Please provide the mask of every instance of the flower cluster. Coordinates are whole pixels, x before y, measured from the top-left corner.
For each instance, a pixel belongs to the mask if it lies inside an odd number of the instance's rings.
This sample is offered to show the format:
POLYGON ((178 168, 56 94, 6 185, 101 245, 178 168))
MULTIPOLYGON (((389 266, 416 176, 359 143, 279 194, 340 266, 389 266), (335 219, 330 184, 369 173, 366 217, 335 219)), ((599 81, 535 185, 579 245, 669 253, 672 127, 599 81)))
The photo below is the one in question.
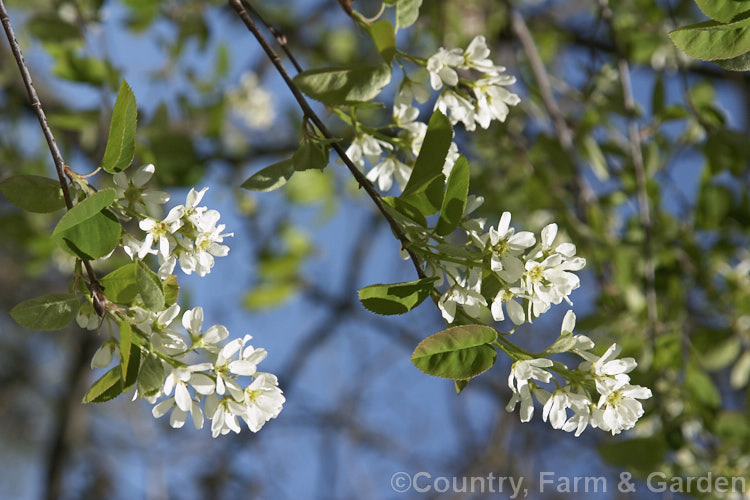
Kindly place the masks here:
POLYGON ((186 311, 182 316, 181 323, 188 335, 179 332, 174 321, 179 313, 179 306, 174 305, 162 314, 153 315, 136 323, 140 330, 149 333, 153 345, 171 351, 180 348, 181 352, 172 352, 170 363, 162 362, 166 375, 163 383, 156 393, 144 397, 155 405, 152 411, 153 417, 160 418, 171 410, 170 425, 175 428, 183 427, 189 413, 195 428, 203 428, 204 416, 211 421, 212 436, 216 437, 231 432, 240 433, 238 418, 244 420, 251 431, 256 432, 269 420, 276 417, 282 409, 285 399, 274 375, 258 371, 258 365, 267 355, 265 349, 254 347, 248 343, 253 338, 249 334, 220 345, 228 336, 228 330, 222 325, 214 325, 202 332, 203 310, 199 307, 186 311), (205 352, 210 361, 188 364, 188 358, 197 350, 205 352), (248 377, 252 381, 244 386, 240 383, 241 377, 248 377), (168 346, 162 343, 167 338, 168 346))
POLYGON ((480 35, 474 38, 465 50, 440 48, 438 52, 428 59, 426 67, 430 75, 430 84, 434 90, 441 90, 445 84, 448 88, 442 92, 435 107, 448 116, 454 124, 462 122, 467 130, 474 131, 477 124, 486 130, 493 120, 504 121, 508 115, 509 107, 520 103, 519 97, 505 88, 515 82, 515 77, 505 74, 505 68, 494 64, 489 57, 490 51, 486 43, 485 37, 480 35), (479 79, 471 80, 460 78, 458 71, 474 71, 482 75, 479 79))
POLYGON ((629 374, 637 365, 633 358, 616 359, 622 349, 616 344, 611 345, 603 355, 597 356, 591 352, 595 344, 584 335, 572 336, 575 325, 575 314, 569 310, 563 321, 561 337, 565 337, 564 348, 555 351, 573 353, 584 359, 576 370, 570 370, 558 361, 554 362, 547 358, 520 359, 514 362, 508 380, 508 384, 513 393, 506 409, 512 412, 520 402, 520 419, 526 423, 532 418, 534 411, 533 395, 543 406, 542 419, 550 422, 553 428, 573 432, 578 436, 589 426, 616 434, 632 428, 644 412, 641 400, 650 398, 652 394, 649 388, 630 384, 629 374), (550 369, 559 373, 568 382, 562 387, 555 381, 556 389, 550 392, 539 384, 550 383, 554 378, 550 369))
POLYGON ((457 306, 462 306, 465 313, 473 318, 477 317, 482 306, 489 306, 494 320, 501 321, 505 319, 504 308, 513 323, 519 325, 541 315, 549 309, 552 304, 559 304, 564 300, 571 304, 569 294, 581 285, 578 276, 572 272, 585 267, 585 259, 576 256, 576 246, 571 243, 555 244, 557 225, 553 223, 543 227, 538 244, 536 237, 528 231, 516 232, 510 225, 511 214, 505 211, 496 227, 491 227, 485 232, 483 219, 468 220, 463 224, 468 237, 466 246, 454 250, 445 243, 436 248, 437 259, 446 258, 441 269, 427 269, 441 278, 444 271, 450 285, 439 300, 438 304, 446 321, 454 322, 457 306), (482 281, 487 279, 488 274, 482 271, 490 271, 489 278, 498 289, 490 305, 482 293, 482 281), (456 264, 455 256, 471 257, 464 266, 456 264))
POLYGON ((198 206, 208 188, 198 191, 191 189, 187 196, 185 204, 173 207, 162 221, 147 216, 139 221, 139 227, 146 233, 142 242, 129 237, 124 248, 132 260, 137 256, 140 260, 151 254, 157 255, 160 264, 159 276, 165 278, 171 274, 178 261, 183 272, 189 275, 194 272, 201 276, 208 274, 214 264, 214 257, 226 256, 229 250, 228 246, 222 244, 225 237, 231 237, 234 233, 224 233, 225 224, 217 224, 221 214, 216 210, 198 206))
POLYGON ((239 86, 227 91, 227 108, 244 124, 249 128, 260 130, 268 130, 273 124, 276 117, 271 93, 262 88, 258 76, 252 72, 246 72, 240 78, 239 86))
MULTIPOLYGON (((91 362, 92 368, 107 368, 116 356, 123 360, 121 345, 125 322, 137 340, 128 344, 138 346, 142 358, 148 359, 148 368, 141 365, 137 376, 135 397, 141 397, 154 404, 152 414, 158 418, 170 412, 170 426, 182 428, 189 414, 196 428, 202 428, 206 417, 210 420, 213 437, 240 430, 238 419, 244 420, 251 431, 257 432, 267 421, 279 415, 285 400, 275 375, 258 371, 258 364, 267 356, 265 349, 252 347, 250 335, 227 341, 230 332, 222 325, 214 325, 203 331, 204 312, 199 306, 182 313, 174 295, 168 300, 166 290, 177 261, 186 274, 196 273, 201 276, 208 274, 214 265, 214 257, 228 255, 229 247, 223 244, 224 238, 231 236, 219 222, 220 212, 199 205, 207 189, 189 191, 185 204, 173 207, 163 219, 155 218, 145 212, 153 213, 170 198, 165 192, 143 190, 154 171, 154 165, 145 165, 129 176, 122 172, 114 175, 116 203, 112 208, 123 220, 135 220, 143 235, 140 239, 128 233, 122 235, 121 246, 135 264, 129 264, 120 269, 139 269, 136 273, 122 273, 123 286, 130 284, 137 292, 115 304, 107 303, 108 317, 120 325, 120 341, 111 334, 94 355, 91 362), (136 278, 148 255, 156 255, 160 267, 157 273, 143 271, 141 278, 136 278), (149 292, 148 282, 153 287, 162 291, 149 292), (147 281, 144 289, 138 279, 147 281)), ((78 312, 77 321, 82 328, 97 329, 102 321, 91 303, 85 303, 78 312)))
MULTIPOLYGON (((505 68, 494 64, 489 58, 490 51, 483 36, 476 36, 464 52, 460 49, 447 50, 442 48, 424 63, 426 67, 425 78, 413 75, 405 76, 395 97, 391 123, 381 129, 376 130, 361 126, 357 127, 357 134, 346 152, 348 157, 364 171, 365 159, 372 165, 366 177, 382 191, 391 190, 394 177, 402 190, 409 179, 414 161, 420 150, 427 130, 427 124, 418 120, 420 111, 413 103, 424 104, 430 98, 430 89, 424 81, 428 74, 431 88, 442 91, 434 107, 448 116, 453 124, 462 122, 467 130, 474 131, 477 123, 483 128, 488 128, 492 120, 505 121, 510 107, 520 102, 518 96, 508 91, 505 87, 514 83, 516 78, 503 73, 505 68), (482 76, 477 80, 460 79, 458 71, 466 73, 479 72, 482 76)), ((457 145, 452 142, 442 171, 447 178, 459 154, 457 145)))

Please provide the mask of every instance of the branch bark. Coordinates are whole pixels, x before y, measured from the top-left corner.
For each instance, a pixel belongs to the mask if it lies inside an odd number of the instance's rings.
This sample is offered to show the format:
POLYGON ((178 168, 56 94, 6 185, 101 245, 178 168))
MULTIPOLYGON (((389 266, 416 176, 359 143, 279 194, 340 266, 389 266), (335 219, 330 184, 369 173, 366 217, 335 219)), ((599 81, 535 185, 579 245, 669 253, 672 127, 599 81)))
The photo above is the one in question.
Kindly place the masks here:
MULTIPOLYGON (((335 139, 334 135, 330 132, 323 122, 312 109, 306 99, 282 64, 280 58, 269 44, 243 6, 242 0, 229 0, 229 4, 256 39, 270 60, 284 80, 304 114, 327 139, 335 139)), ((401 243, 402 248, 407 252, 420 278, 424 278, 425 274, 416 255, 408 246, 409 241, 398 224, 387 211, 382 201, 381 197, 372 184, 353 162, 349 159, 344 150, 337 142, 333 142, 331 146, 344 163, 359 184, 366 192, 388 223, 395 236, 401 243)))

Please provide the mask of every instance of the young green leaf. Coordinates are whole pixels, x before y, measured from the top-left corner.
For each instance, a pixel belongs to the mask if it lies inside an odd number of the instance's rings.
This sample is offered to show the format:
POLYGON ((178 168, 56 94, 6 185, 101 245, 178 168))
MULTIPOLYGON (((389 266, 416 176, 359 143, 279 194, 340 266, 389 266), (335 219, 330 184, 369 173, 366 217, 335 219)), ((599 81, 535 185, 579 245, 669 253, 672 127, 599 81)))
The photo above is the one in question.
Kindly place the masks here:
POLYGON ((708 21, 683 27, 673 31, 669 35, 676 46, 691 57, 706 60, 724 60, 737 57, 750 51, 750 17, 728 24, 723 24, 716 21, 708 21))
POLYGON ((287 159, 269 166, 254 174, 244 182, 240 186, 249 190, 263 192, 272 191, 281 187, 291 178, 295 171, 294 163, 292 159, 287 159))
POLYGON ((408 224, 416 223, 423 228, 427 228, 427 222, 425 216, 415 207, 400 198, 389 197, 382 197, 382 199, 386 207, 393 209, 388 211, 393 215, 394 210, 396 213, 396 217, 398 222, 402 224, 404 223, 403 217, 407 217, 408 224))
POLYGON ((137 121, 137 107, 135 97, 127 82, 123 80, 118 93, 110 124, 109 134, 105 151, 101 166, 106 172, 113 173, 121 171, 129 167, 133 160, 135 152, 135 136, 137 121))
POLYGON ((389 64, 384 63, 376 66, 354 66, 322 68, 300 72, 294 79, 295 84, 307 95, 328 105, 336 105, 355 104, 369 101, 376 97, 385 86, 390 82, 392 70, 389 64))
POLYGON ((420 210, 425 217, 437 212, 441 208, 445 178, 441 172, 452 140, 453 133, 451 124, 447 117, 439 111, 435 111, 430 119, 425 137, 411 175, 400 197, 420 210))
POLYGON ((422 3, 422 0, 398 0, 396 6, 396 29, 400 29, 405 28, 413 24, 417 19, 419 15, 419 9, 422 3))
POLYGON ((137 379, 137 386, 138 394, 143 397, 150 397, 156 395, 162 387, 164 382, 164 368, 161 360, 157 357, 153 355, 148 355, 143 357, 137 379))
POLYGON ((107 401, 114 398, 123 392, 123 388, 121 372, 121 365, 116 365, 95 382, 84 397, 82 401, 84 404, 89 403, 98 403, 107 401))
POLYGON ((434 278, 425 278, 416 281, 392 284, 377 284, 368 286, 359 290, 359 299, 365 308, 377 314, 388 315, 402 314, 408 312, 425 300, 433 289, 434 278))
POLYGON ((565 332, 557 338, 555 342, 544 351, 545 356, 557 353, 566 352, 570 351, 577 343, 577 341, 573 336, 571 332, 565 332))
POLYGON ((53 212, 65 207, 65 203, 60 185, 57 180, 34 175, 17 175, 6 179, 0 183, 0 192, 11 202, 18 207, 31 212, 40 213, 46 213, 53 212))
POLYGON ((702 11, 709 17, 717 21, 725 23, 731 22, 736 17, 750 10, 750 0, 695 0, 695 2, 702 11))
POLYGON ((54 237, 67 230, 93 217, 114 202, 116 195, 114 189, 104 189, 90 196, 79 203, 66 212, 58 223, 51 235, 54 237))
POLYGON ((455 388, 457 394, 460 394, 463 390, 468 385, 469 381, 468 379, 463 379, 459 380, 454 380, 454 384, 455 388))
POLYGON ((750 71, 750 52, 741 55, 730 59, 720 60, 714 60, 713 62, 724 69, 731 71, 736 71, 741 72, 746 71, 750 71))
POLYGON ((449 176, 438 222, 436 228, 437 234, 444 236, 452 233, 461 221, 463 217, 467 198, 470 179, 470 175, 468 163, 464 156, 460 156, 457 160, 449 176))
POLYGON ((466 380, 478 375, 489 369, 496 362, 497 352, 491 344, 497 339, 497 333, 493 328, 483 325, 463 325, 449 328, 424 339, 415 349, 411 359, 415 366, 428 375, 458 380, 466 380))
POLYGON ((322 170, 327 166, 329 158, 329 152, 328 147, 313 140, 304 140, 300 147, 293 156, 292 160, 295 171, 303 171, 313 169, 322 170))
POLYGON ((379 52, 385 61, 390 63, 396 51, 396 41, 394 28, 390 21, 386 19, 381 19, 368 26, 368 31, 374 42, 379 52))
POLYGON ((123 387, 128 387, 136 382, 140 361, 140 348, 138 345, 137 340, 130 324, 125 321, 119 324, 120 336, 121 375, 123 383, 123 387))
POLYGON ((136 282, 140 296, 147 308, 156 312, 164 310, 165 299, 160 280, 143 262, 139 261, 136 270, 136 282))
POLYGON ((62 247, 82 259, 91 260, 105 256, 117 247, 120 239, 122 229, 118 220, 110 211, 105 209, 79 224, 57 234, 55 238, 61 243, 62 247))
POLYGON ((129 263, 111 272, 99 280, 102 287, 107 298, 114 303, 119 304, 128 304, 133 301, 138 293, 138 287, 136 281, 136 277, 137 263, 129 263))
POLYGON ((30 329, 39 330, 57 330, 63 328, 74 319, 79 309, 79 301, 76 295, 70 294, 56 293, 24 301, 10 310, 10 316, 20 325, 30 329))
POLYGON ((164 279, 163 285, 165 301, 165 307, 168 307, 176 303, 179 296, 180 288, 177 279, 176 275, 169 275, 165 281, 164 279))

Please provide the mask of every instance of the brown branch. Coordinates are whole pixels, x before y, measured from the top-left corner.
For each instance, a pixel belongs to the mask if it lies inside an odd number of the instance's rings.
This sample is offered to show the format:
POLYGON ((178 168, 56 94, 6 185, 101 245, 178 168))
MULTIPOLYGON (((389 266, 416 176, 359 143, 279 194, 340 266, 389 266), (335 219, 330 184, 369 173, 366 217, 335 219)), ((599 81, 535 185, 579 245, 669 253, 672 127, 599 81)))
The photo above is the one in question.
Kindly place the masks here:
MULTIPOLYGON (((40 124, 53 159, 67 209, 70 210, 73 206, 65 175, 66 169, 69 169, 64 160, 55 140, 35 88, 27 65, 25 61, 11 24, 10 19, 3 0, 0 0, 0 17, 13 54, 19 68, 20 73, 33 108, 40 124)), ((91 294, 95 305, 101 302, 103 296, 95 274, 88 260, 83 260, 91 285, 91 294)))
POLYGON ((610 34, 618 59, 618 68, 623 96, 623 103, 628 115, 628 135, 636 182, 636 189, 639 217, 645 236, 643 245, 645 266, 644 273, 646 288, 647 309, 649 326, 648 333, 649 342, 652 349, 658 324, 657 301, 655 286, 655 267, 653 247, 653 227, 650 212, 650 207, 646 184, 646 175, 642 152, 641 136, 638 124, 635 117, 636 109, 630 76, 629 64, 627 60, 622 54, 612 26, 612 14, 608 0, 599 0, 602 15, 610 24, 610 34))
POLYGON ((244 7, 251 12, 254 16, 260 20, 271 33, 297 71, 302 72, 303 70, 301 66, 294 57, 288 46, 288 40, 285 34, 273 25, 267 22, 259 12, 247 1, 243 0, 244 7))
MULTIPOLYGON (((577 156, 573 141, 573 134, 566 120, 555 99, 549 77, 536 45, 525 21, 520 13, 515 9, 511 8, 511 28, 521 44, 528 60, 532 72, 537 83, 543 104, 553 121, 557 138, 563 150, 572 161, 577 156)), ((586 218, 585 205, 594 201, 593 191, 584 177, 580 173, 577 177, 577 191, 584 206, 579 209, 581 218, 586 218)))
MULTIPOLYGON (((313 110, 282 64, 280 58, 269 44, 243 6, 242 0, 229 0, 229 4, 238 15, 246 26, 256 39, 289 88, 304 114, 316 127, 326 139, 336 139, 330 131, 313 110)), ((420 278, 424 278, 425 274, 416 255, 409 247, 409 241, 399 225, 387 211, 382 201, 381 197, 372 184, 353 162, 349 159, 344 150, 337 142, 333 142, 332 147, 347 167, 359 184, 364 189, 379 211, 388 222, 394 234, 409 255, 420 278)))

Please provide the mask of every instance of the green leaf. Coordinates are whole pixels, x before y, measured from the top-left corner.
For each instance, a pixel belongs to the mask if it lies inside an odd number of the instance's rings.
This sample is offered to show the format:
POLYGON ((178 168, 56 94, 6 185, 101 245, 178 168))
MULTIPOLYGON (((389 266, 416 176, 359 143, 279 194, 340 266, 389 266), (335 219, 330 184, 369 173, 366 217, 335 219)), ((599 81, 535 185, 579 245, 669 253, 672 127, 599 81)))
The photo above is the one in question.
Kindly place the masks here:
POLYGON ((59 221, 52 234, 53 237, 93 217, 114 202, 116 195, 114 189, 104 189, 88 197, 70 209, 59 221))
MULTIPOLYGON (((396 211, 396 215, 400 217, 403 216, 408 218, 410 222, 414 222, 424 228, 427 228, 427 222, 425 217, 419 210, 402 199, 388 196, 390 197, 383 197, 382 200, 387 207, 390 207, 396 211)), ((389 211, 393 216, 393 213, 390 209, 389 211)), ((396 221, 401 223, 403 221, 396 221)))
POLYGON ((390 63, 396 52, 396 41, 394 28, 390 21, 386 19, 382 19, 368 26, 368 30, 379 52, 385 61, 390 63))
POLYGON ((452 127, 448 118, 439 111, 435 111, 430 119, 424 140, 410 177, 400 197, 407 202, 420 210, 425 217, 437 212, 441 208, 445 178, 441 171, 451 143, 453 134, 452 127))
POLYGON ((392 284, 377 284, 368 286, 359 290, 359 299, 365 308, 377 314, 388 315, 402 314, 411 310, 425 300, 433 289, 434 278, 425 278, 416 281, 392 284))
POLYGON ((653 115, 659 115, 663 112, 665 107, 664 103, 665 101, 665 91, 663 77, 663 73, 658 73, 658 74, 653 87, 651 105, 653 115))
POLYGON ((240 186, 249 190, 264 192, 272 191, 284 185, 291 177, 295 171, 293 159, 287 159, 269 166, 254 174, 240 186))
POLYGON ((583 148, 586 158, 588 159, 594 174, 601 182, 609 179, 609 171, 608 171, 606 159, 597 142, 592 136, 587 134, 583 139, 583 148))
POLYGON ((457 394, 460 394, 465 388, 468 385, 469 381, 468 379, 464 379, 460 380, 454 380, 454 384, 455 388, 457 394))
POLYGON ((690 366, 687 371, 685 382, 686 387, 697 401, 703 405, 712 408, 717 408, 721 406, 721 396, 716 386, 709 375, 705 373, 696 367, 690 366))
POLYGON ((137 378, 140 361, 140 348, 137 343, 134 333, 130 324, 126 322, 122 322, 119 326, 120 332, 120 343, 121 371, 123 387, 128 387, 135 383, 137 378))
POLYGON ((137 388, 139 396, 148 397, 158 394, 164 383, 164 368, 161 360, 157 357, 153 355, 147 355, 142 360, 139 373, 137 379, 137 388))
POLYGON ((106 297, 115 304, 128 304, 132 302, 138 293, 138 287, 136 281, 136 277, 137 263, 129 263, 111 272, 99 280, 104 290, 106 297))
POLYGON ((411 359, 417 368, 429 375, 458 380, 469 379, 482 373, 494 365, 497 355, 495 348, 490 344, 497 339, 497 333, 493 328, 483 325, 461 325, 444 330, 425 339, 416 347, 411 359))
POLYGON ((98 403, 107 401, 114 398, 123 392, 123 388, 121 372, 121 365, 116 365, 96 381, 91 387, 83 399, 82 403, 98 403))
POLYGON ((329 152, 327 146, 311 140, 304 140, 300 147, 295 153, 292 158, 293 167, 295 171, 303 171, 312 169, 321 170, 327 166, 329 158, 329 152))
POLYGON ((307 95, 328 105, 336 105, 353 104, 370 101, 377 96, 380 92, 391 80, 391 68, 389 64, 384 63, 376 66, 355 66, 322 68, 300 72, 294 79, 295 84, 307 95))
POLYGON ((463 218, 467 198, 470 179, 470 174, 468 162, 464 156, 459 156, 449 176, 436 229, 437 234, 443 236, 450 234, 454 231, 463 218))
POLYGON ((176 275, 169 275, 166 280, 164 280, 163 284, 165 303, 165 307, 168 307, 176 303, 179 296, 180 288, 177 279, 176 275))
POLYGON ((90 260, 96 259, 106 255, 116 248, 119 242, 122 228, 118 220, 110 211, 105 209, 97 213, 93 216, 74 226, 59 233, 55 238, 60 241, 63 248, 70 251, 81 259, 90 260))
POLYGON ((422 3, 422 0, 398 0, 396 6, 396 29, 400 29, 405 28, 413 24, 418 19, 419 13, 419 9, 422 3))
POLYGON ((683 27, 673 31, 669 34, 674 44, 684 52, 694 58, 706 60, 731 59, 750 51, 750 17, 742 20, 728 24, 723 24, 716 21, 708 21, 683 27))
POLYGON ((107 172, 114 173, 124 170, 129 167, 133 160, 135 152, 135 135, 137 123, 137 108, 135 96, 128 84, 123 80, 119 89, 110 124, 109 134, 105 151, 101 166, 107 172))
POLYGON ((63 328, 74 319, 79 309, 79 301, 76 295, 72 294, 56 293, 24 301, 10 310, 10 316, 20 325, 30 329, 41 330, 57 330, 63 328))
POLYGON ((0 190, 7 199, 18 207, 31 212, 40 213, 54 212, 66 206, 59 181, 44 177, 33 175, 17 175, 6 179, 0 183, 0 190))
POLYGON ((695 0, 695 2, 702 11, 709 17, 717 21, 727 23, 731 21, 739 15, 750 10, 750 1, 746 0, 695 0))
POLYGON ((164 310, 165 303, 165 299, 160 280, 157 275, 152 272, 142 261, 139 260, 136 271, 136 282, 140 296, 147 308, 156 312, 164 310))
POLYGON ((722 60, 714 60, 713 62, 718 65, 724 69, 731 71, 750 71, 750 52, 741 55, 733 58, 722 60))

